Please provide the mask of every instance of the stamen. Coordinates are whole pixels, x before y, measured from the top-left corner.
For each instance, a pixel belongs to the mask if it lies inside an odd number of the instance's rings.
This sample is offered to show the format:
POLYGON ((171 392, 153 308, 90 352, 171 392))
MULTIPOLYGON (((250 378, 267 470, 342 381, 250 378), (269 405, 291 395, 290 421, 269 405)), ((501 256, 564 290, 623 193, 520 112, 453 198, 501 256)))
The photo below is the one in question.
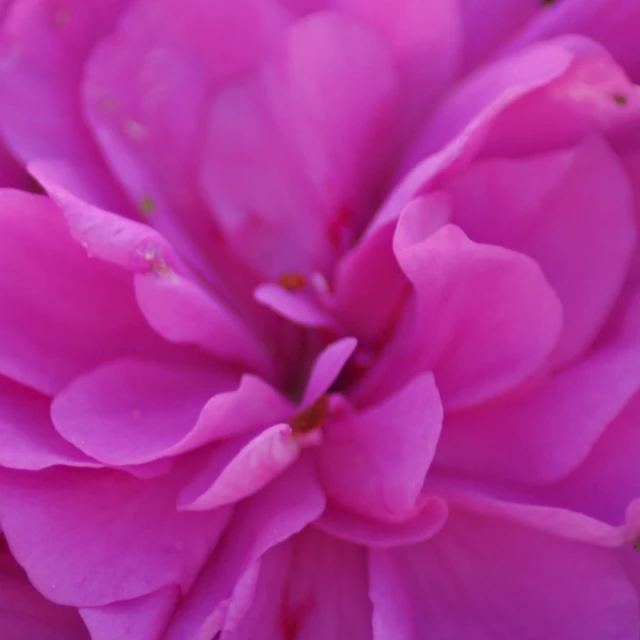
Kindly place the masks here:
POLYGON ((640 535, 638 535, 635 540, 633 547, 635 551, 640 551, 640 535))
POLYGON ((290 420, 289 424, 294 434, 306 434, 322 427, 326 421, 329 414, 329 398, 328 394, 324 394, 314 403, 296 415, 290 420))
POLYGON ((278 283, 282 288, 290 292, 298 291, 306 287, 307 283, 306 279, 304 275, 300 273, 294 274, 284 274, 279 278, 278 283))
POLYGON ((626 95, 620 94, 615 94, 612 96, 615 103, 619 105, 623 106, 627 105, 628 101, 628 99, 626 95))

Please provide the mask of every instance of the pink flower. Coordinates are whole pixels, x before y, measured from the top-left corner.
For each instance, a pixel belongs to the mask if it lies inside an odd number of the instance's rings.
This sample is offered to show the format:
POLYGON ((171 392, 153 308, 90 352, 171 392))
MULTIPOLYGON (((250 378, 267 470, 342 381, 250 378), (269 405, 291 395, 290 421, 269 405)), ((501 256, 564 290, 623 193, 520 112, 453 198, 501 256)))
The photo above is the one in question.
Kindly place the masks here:
POLYGON ((155 0, 0 0, 0 295, 0 525, 7 547, 0 550, 0 629, 7 640, 329 640, 638 640, 640 635, 640 350, 640 262, 638 250, 640 171, 639 4, 634 0, 155 0))

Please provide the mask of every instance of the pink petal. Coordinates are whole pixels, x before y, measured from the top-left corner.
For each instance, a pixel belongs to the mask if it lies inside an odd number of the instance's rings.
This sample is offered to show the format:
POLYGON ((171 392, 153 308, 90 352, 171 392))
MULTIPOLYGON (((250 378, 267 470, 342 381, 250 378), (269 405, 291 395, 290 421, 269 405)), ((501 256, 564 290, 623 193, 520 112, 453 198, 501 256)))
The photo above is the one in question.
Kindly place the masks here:
POLYGON ((241 620, 225 625, 220 640, 271 640, 275 638, 307 638, 311 640, 325 640, 329 638, 347 638, 355 640, 371 640, 371 604, 367 595, 368 581, 366 555, 365 549, 336 539, 313 528, 308 528, 265 553, 260 562, 258 579, 254 587, 253 600, 241 620))
POLYGON ((424 637, 481 639, 510 638, 581 640, 600 640, 606 637, 633 640, 640 632, 636 594, 612 552, 565 540, 496 518, 480 516, 456 509, 451 511, 447 524, 438 536, 420 545, 370 551, 370 593, 374 607, 374 640, 417 640, 424 637))
POLYGON ((402 118, 406 133, 427 114, 434 103, 452 84, 459 71, 463 39, 461 13, 456 0, 432 0, 428 3, 421 0, 397 0, 393 4, 382 0, 334 0, 333 5, 348 12, 359 20, 375 29, 385 37, 399 71, 403 105, 402 118), (437 60, 439 64, 425 64, 425 60, 437 60))
POLYGON ((464 71, 469 71, 483 63, 487 57, 491 53, 524 26, 533 17, 541 12, 541 0, 496 0, 489 6, 482 0, 459 0, 461 14, 464 26, 464 71))
POLYGON ((633 202, 624 170, 610 148, 600 138, 591 138, 572 150, 525 159, 487 160, 475 164, 450 185, 454 201, 454 219, 474 241, 505 246, 529 255, 539 263, 563 305, 564 327, 553 357, 556 365, 575 359, 587 349, 601 328, 618 296, 636 244, 636 227, 633 214, 633 202), (572 238, 570 243, 558 241, 562 238, 572 238))
POLYGON ((89 205, 52 182, 46 173, 37 175, 64 213, 73 234, 86 248, 89 254, 138 274, 134 281, 137 301, 149 324, 168 341, 198 345, 225 359, 245 361, 262 372, 269 369, 264 350, 252 334, 212 292, 205 293, 189 276, 188 272, 164 237, 147 226, 89 205))
POLYGON ((59 605, 45 599, 30 583, 24 571, 12 557, 2 540, 3 549, 0 553, 0 612, 0 627, 4 640, 89 640, 89 634, 75 609, 59 605))
POLYGON ((296 461, 301 454, 301 444, 298 438, 294 437, 288 424, 279 424, 268 428, 247 443, 220 472, 212 483, 203 489, 203 478, 199 477, 182 492, 179 498, 180 508, 184 510, 202 511, 214 509, 243 499, 261 490, 296 461))
POLYGON ((230 511, 225 509, 202 514, 176 512, 175 503, 185 470, 178 467, 171 474, 151 480, 140 480, 120 471, 97 470, 92 472, 60 469, 32 473, 1 471, 0 476, 0 516, 5 535, 17 560, 26 570, 37 589, 50 600, 82 607, 100 606, 117 601, 133 599, 172 584, 188 589, 215 545, 229 518, 230 511))
MULTIPOLYGON (((223 627, 235 586, 241 578, 266 551, 290 537, 318 517, 325 506, 324 496, 314 477, 310 461, 303 459, 275 480, 260 493, 247 499, 236 507, 233 520, 222 544, 201 573, 197 582, 173 620, 165 640, 182 640, 186 638, 213 637, 223 627)), ((252 595, 249 591, 247 595, 250 604, 252 595)))
POLYGON ((179 0, 133 2, 125 13, 115 34, 105 39, 94 49, 86 67, 83 89, 85 108, 90 125, 113 170, 143 214, 203 273, 211 272, 211 265, 227 280, 229 270, 238 270, 223 260, 224 251, 219 234, 197 187, 197 172, 203 128, 202 115, 212 90, 233 75, 247 71, 257 62, 264 49, 286 24, 286 17, 274 2, 267 0, 185 4, 179 0))
POLYGON ((335 327, 335 322, 329 313, 323 309, 314 299, 304 293, 290 292, 278 285, 272 284, 262 284, 255 290, 254 295, 256 300, 288 320, 304 327, 314 328, 335 327))
POLYGON ((397 315, 407 290, 406 279, 399 267, 393 253, 392 245, 393 227, 389 224, 364 240, 344 256, 337 266, 335 276, 335 313, 345 330, 367 344, 380 342, 390 328, 397 315))
POLYGON ((637 340, 621 339, 600 349, 578 364, 552 375, 540 388, 523 398, 515 397, 500 404, 475 409, 447 417, 436 464, 461 472, 479 474, 527 484, 544 484, 557 481, 572 471, 586 457, 598 438, 640 388, 640 365, 637 340))
POLYGON ((83 467, 100 466, 97 462, 88 458, 60 437, 54 428, 49 415, 51 402, 49 398, 4 377, 0 377, 0 465, 13 469, 36 470, 60 464, 83 467))
POLYGON ((180 367, 164 365, 151 361, 124 359, 111 362, 75 380, 55 398, 50 412, 57 431, 67 440, 89 455, 109 465, 121 466, 144 463, 173 453, 176 444, 184 440, 193 428, 205 403, 215 394, 228 391, 236 382, 236 377, 228 372, 212 368, 180 367))
POLYGON ((293 413, 294 409, 292 404, 265 382, 251 375, 244 375, 238 388, 228 392, 219 393, 209 400, 203 408, 193 429, 171 452, 175 453, 193 448, 214 439, 220 439, 243 434, 259 428, 281 422, 293 413))
POLYGON ((168 586, 152 593, 135 599, 112 603, 104 606, 80 609, 80 614, 91 632, 91 640, 112 640, 116 638, 142 640, 156 640, 161 637, 164 630, 169 622, 180 596, 178 587, 168 586))
POLYGON ((429 496, 422 499, 422 508, 414 517, 404 522, 386 522, 371 519, 330 504, 314 525, 318 528, 332 536, 357 544, 373 548, 385 548, 421 542, 435 535, 442 527, 446 520, 448 511, 446 502, 437 496, 429 496))
POLYGON ((252 78, 217 95, 212 108, 202 174, 203 187, 228 242, 238 254, 270 280, 276 280, 284 273, 307 273, 326 270, 348 239, 348 232, 366 204, 355 201, 379 170, 380 149, 390 125, 396 90, 395 74, 383 42, 367 29, 339 15, 327 12, 311 16, 290 28, 278 49, 252 78))
POLYGON ((24 163, 37 158, 57 158, 74 166, 74 182, 83 184, 83 195, 99 205, 127 212, 129 208, 117 185, 109 174, 85 124, 77 97, 83 64, 91 47, 113 28, 127 0, 106 0, 97 7, 91 7, 83 0, 69 0, 62 5, 50 0, 18 0, 13 2, 3 23, 0 35, 0 50, 4 62, 0 79, 0 116, 3 134, 10 147, 24 163))
POLYGON ((637 427, 640 419, 640 395, 636 394, 632 400, 627 404, 618 417, 609 424, 582 463, 570 475, 543 492, 543 496, 549 493, 564 506, 581 511, 615 525, 623 521, 627 508, 632 501, 640 496, 640 474, 638 474, 638 461, 640 454, 640 431, 637 427))
POLYGON ((301 405, 305 407, 314 403, 326 392, 336 380, 346 363, 352 355, 357 345, 357 341, 353 338, 345 338, 336 341, 326 347, 317 358, 313 366, 301 405))
POLYGON ((141 356, 163 352, 163 342, 150 330, 136 305, 131 285, 126 276, 113 266, 87 257, 82 247, 70 236, 63 217, 51 203, 43 197, 7 190, 0 193, 0 221, 2 228, 0 239, 0 266, 5 274, 0 285, 0 297, 3 301, 3 313, 0 319, 0 373, 47 393, 55 393, 76 376, 110 358, 128 354, 141 356))
POLYGON ((511 43, 507 50, 512 50, 535 40, 541 40, 566 33, 580 33, 601 42, 614 56, 619 64, 623 66, 634 82, 640 80, 640 56, 637 51, 635 35, 640 24, 640 7, 631 0, 592 0, 586 3, 579 0, 565 0, 553 7, 552 11, 540 12, 538 18, 511 43))
POLYGON ((442 407, 432 374, 422 374, 391 398, 367 411, 349 416, 328 425, 324 444, 319 450, 318 469, 322 484, 330 500, 344 508, 351 509, 362 515, 387 522, 403 521, 416 515, 423 506, 420 493, 438 441, 442 419, 442 407))
POLYGON ((399 262, 415 289, 415 310, 408 308, 410 325, 398 331, 398 343, 406 345, 394 347, 378 363, 370 381, 365 378, 359 398, 372 396, 372 390, 393 386, 414 372, 433 369, 445 409, 458 408, 474 404, 512 388, 541 365, 553 349, 561 327, 561 309, 557 298, 535 262, 523 255, 500 247, 472 243, 457 226, 448 225, 424 239, 416 231, 417 227, 403 217, 396 232, 395 245, 399 262))
POLYGON ((551 42, 538 44, 516 53, 508 58, 499 60, 492 65, 481 67, 479 71, 467 77, 440 105, 428 123, 424 133, 416 144, 413 159, 418 160, 439 149, 464 131, 467 127, 488 117, 492 119, 508 105, 521 99, 528 94, 560 77, 568 70, 573 58, 572 53, 559 44, 551 42))

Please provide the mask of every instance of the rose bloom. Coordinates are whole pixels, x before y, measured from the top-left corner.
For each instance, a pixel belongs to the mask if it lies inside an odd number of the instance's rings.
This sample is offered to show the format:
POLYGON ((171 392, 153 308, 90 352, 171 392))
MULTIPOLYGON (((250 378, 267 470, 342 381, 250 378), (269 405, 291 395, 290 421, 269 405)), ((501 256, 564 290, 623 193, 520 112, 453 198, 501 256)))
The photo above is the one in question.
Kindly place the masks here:
POLYGON ((640 2, 632 0, 6 0, 0 3, 0 305, 0 637, 4 640, 627 640, 640 639, 640 205, 640 2))

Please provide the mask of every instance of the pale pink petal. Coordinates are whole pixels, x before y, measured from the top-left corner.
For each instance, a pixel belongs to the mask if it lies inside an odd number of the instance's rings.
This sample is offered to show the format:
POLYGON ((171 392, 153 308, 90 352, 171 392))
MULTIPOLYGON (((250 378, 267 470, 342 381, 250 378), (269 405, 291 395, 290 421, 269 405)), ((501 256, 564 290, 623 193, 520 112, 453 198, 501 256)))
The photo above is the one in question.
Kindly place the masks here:
POLYGON ((330 501, 368 517, 388 522, 401 521, 414 517, 424 505, 420 493, 438 441, 442 419, 442 407, 432 374, 422 374, 391 398, 365 412, 356 413, 327 425, 325 441, 318 454, 318 469, 322 484, 330 501))
POLYGON ((3 640, 89 640, 90 636, 76 610, 70 607, 62 606, 45 599, 30 583, 27 576, 8 551, 4 538, 0 543, 2 547, 0 554, 0 627, 3 640))
POLYGON ((338 250, 343 249, 351 229, 362 216, 367 203, 358 198, 377 173, 383 157, 379 150, 389 129, 396 90, 395 73, 383 42, 366 28, 332 12, 313 15, 290 28, 274 53, 261 68, 259 74, 220 93, 214 100, 205 148, 202 184, 225 236, 235 252, 271 280, 276 280, 284 273, 308 273, 330 267, 338 250))
POLYGON ((188 589, 215 545, 229 518, 230 509, 204 513, 179 513, 174 504, 186 470, 174 467, 173 473, 151 480, 139 480, 124 472, 107 470, 82 471, 59 469, 30 473, 1 470, 0 475, 0 516, 4 533, 16 558, 26 570, 35 586, 50 600, 82 607, 99 606, 148 594, 168 585, 177 584, 184 592, 188 589))
POLYGON ((205 368, 168 366, 151 361, 122 359, 111 362, 76 379, 54 399, 51 409, 52 418, 58 432, 83 452, 109 465, 120 466, 144 463, 168 455, 174 446, 181 441, 192 431, 203 407, 210 398, 218 393, 227 392, 235 386, 237 378, 229 372, 211 367, 205 368))
POLYGON ((364 548, 336 539, 313 528, 308 528, 265 553, 260 562, 257 581, 253 588, 252 604, 240 620, 227 621, 220 640, 271 640, 275 638, 303 638, 307 640, 325 640, 331 638, 347 638, 355 640, 371 640, 371 603, 367 595, 368 581, 366 552, 364 548))
POLYGON ((329 505, 314 525, 323 531, 335 537, 357 544, 373 548, 385 548, 424 541, 437 533, 445 523, 448 511, 446 502, 439 497, 430 495, 422 497, 422 508, 414 517, 403 522, 386 522, 379 520, 374 520, 334 505, 329 505))
POLYGON ((114 266, 89 258, 82 247, 70 235, 62 215, 53 204, 43 197, 4 189, 0 194, 0 267, 5 275, 0 284, 0 297, 3 302, 3 312, 0 318, 0 373, 47 393, 54 393, 79 374, 108 359, 122 355, 148 355, 163 352, 163 343, 148 326, 136 305, 130 280, 114 266))
MULTIPOLYGON (((220 546, 200 575, 198 580, 176 615, 166 636, 166 640, 183 640, 187 638, 211 638, 222 629, 230 606, 230 599, 239 580, 248 570, 253 574, 252 566, 267 550, 284 541, 316 519, 324 509, 325 503, 323 494, 314 477, 310 461, 304 459, 277 478, 258 495, 251 497, 236 507, 233 520, 220 546)), ((250 605, 252 593, 247 594, 250 605)))
POLYGON ((453 508, 445 527, 437 536, 419 545, 370 551, 370 593, 374 608, 374 640, 407 640, 461 638, 472 640, 493 640, 497 638, 526 638, 532 640, 601 640, 605 638, 636 639, 640 631, 637 595, 612 551, 566 540, 497 518, 477 515, 453 508))
POLYGON ((180 509, 194 511, 203 511, 234 503, 257 492, 281 474, 297 460, 301 452, 301 441, 293 435, 288 424, 279 424, 268 428, 247 443, 221 471, 210 485, 203 488, 205 478, 199 477, 182 492, 179 498, 180 509))
POLYGON ((51 399, 4 377, 0 377, 0 465, 13 469, 36 470, 60 464, 83 467, 100 466, 98 462, 87 457, 68 443, 57 434, 49 415, 51 399))
POLYGON ((453 219, 474 241, 505 246, 529 255, 538 262, 562 302, 564 323, 562 333, 552 358, 554 364, 561 365, 583 354, 598 333, 618 296, 636 244, 636 228, 629 185, 620 162, 606 143, 599 138, 590 138, 572 150, 519 159, 490 159, 476 163, 448 185, 453 197, 453 219))
POLYGON ((91 640, 113 640, 117 638, 124 640, 159 640, 169 621, 180 596, 178 587, 168 586, 152 593, 132 600, 117 602, 100 607, 86 608, 80 609, 80 613, 91 634, 91 640))

